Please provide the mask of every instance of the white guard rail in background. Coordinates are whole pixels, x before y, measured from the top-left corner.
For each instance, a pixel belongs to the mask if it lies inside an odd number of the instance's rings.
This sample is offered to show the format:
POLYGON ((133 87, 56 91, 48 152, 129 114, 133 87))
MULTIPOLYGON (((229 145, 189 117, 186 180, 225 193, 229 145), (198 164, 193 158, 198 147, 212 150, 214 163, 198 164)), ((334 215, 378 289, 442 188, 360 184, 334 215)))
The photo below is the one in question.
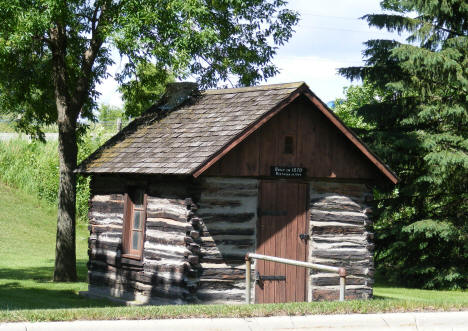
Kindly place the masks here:
POLYGON ((339 301, 344 301, 345 297, 346 276, 346 272, 345 268, 339 267, 335 267, 294 260, 284 258, 269 256, 253 253, 247 253, 245 258, 246 264, 246 303, 250 305, 251 297, 251 260, 254 259, 286 264, 291 265, 303 267, 311 269, 321 270, 326 271, 337 273, 340 277, 340 288, 339 301))

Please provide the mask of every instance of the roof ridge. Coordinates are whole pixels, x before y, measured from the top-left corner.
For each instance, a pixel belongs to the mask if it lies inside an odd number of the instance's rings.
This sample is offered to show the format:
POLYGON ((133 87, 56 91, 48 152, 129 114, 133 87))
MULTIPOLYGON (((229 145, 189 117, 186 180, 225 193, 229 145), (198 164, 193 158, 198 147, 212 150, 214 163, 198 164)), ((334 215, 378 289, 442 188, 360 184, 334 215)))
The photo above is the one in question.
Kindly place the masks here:
POLYGON ((303 81, 288 83, 273 84, 265 85, 261 85, 246 87, 233 88, 215 89, 211 89, 200 92, 203 94, 210 94, 208 95, 217 94, 240 93, 244 93, 249 92, 266 90, 289 89, 297 88, 305 84, 304 80, 303 81))

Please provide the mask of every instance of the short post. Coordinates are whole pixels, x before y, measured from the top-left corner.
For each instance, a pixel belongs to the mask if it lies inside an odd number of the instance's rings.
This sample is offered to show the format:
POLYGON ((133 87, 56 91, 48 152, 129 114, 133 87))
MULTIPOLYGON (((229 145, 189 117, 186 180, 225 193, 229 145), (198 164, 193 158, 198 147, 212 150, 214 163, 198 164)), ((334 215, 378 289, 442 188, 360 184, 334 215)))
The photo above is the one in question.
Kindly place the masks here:
POLYGON ((339 267, 329 266, 301 261, 293 260, 279 257, 269 256, 264 255, 255 253, 247 253, 245 257, 246 267, 246 303, 250 305, 251 297, 251 264, 253 259, 257 259, 290 265, 298 266, 313 269, 326 271, 336 273, 338 273, 340 278, 340 286, 339 301, 345 301, 346 274, 346 269, 342 267, 338 268, 339 267))
POLYGON ((345 299, 345 295, 346 277, 346 272, 345 268, 339 268, 340 284, 340 288, 339 301, 344 301, 345 299))
POLYGON ((246 303, 249 304, 250 304, 251 298, 251 261, 247 254, 245 257, 246 267, 246 303))
POLYGON ((116 128, 118 132, 121 131, 122 127, 122 120, 119 116, 116 120, 116 128))

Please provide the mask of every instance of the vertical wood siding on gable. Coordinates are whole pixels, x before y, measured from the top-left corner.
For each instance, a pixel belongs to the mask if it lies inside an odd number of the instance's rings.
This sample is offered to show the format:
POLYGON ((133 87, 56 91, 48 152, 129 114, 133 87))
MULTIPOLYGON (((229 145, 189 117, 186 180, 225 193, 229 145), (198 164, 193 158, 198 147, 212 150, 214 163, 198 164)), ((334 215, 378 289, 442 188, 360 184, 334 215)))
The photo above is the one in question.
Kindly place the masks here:
POLYGON ((223 157, 202 175, 205 176, 237 176, 270 177, 270 167, 275 165, 284 166, 294 166, 307 168, 307 177, 314 178, 360 179, 371 180, 383 178, 377 169, 329 120, 308 101, 302 98, 293 103, 276 115, 272 119, 223 157), (284 141, 286 136, 293 137, 293 154, 284 154, 284 141))

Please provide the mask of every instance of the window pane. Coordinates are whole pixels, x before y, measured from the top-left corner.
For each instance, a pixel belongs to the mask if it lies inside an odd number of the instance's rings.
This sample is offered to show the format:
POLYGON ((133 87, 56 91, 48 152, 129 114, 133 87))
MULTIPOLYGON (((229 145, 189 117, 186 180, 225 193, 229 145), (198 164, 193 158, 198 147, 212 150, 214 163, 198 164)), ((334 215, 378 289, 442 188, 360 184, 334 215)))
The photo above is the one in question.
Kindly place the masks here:
POLYGON ((293 154, 293 137, 291 136, 287 136, 285 137, 284 146, 284 153, 287 154, 293 154))
POLYGON ((133 230, 132 237, 132 249, 134 250, 138 250, 139 248, 140 236, 140 232, 134 231, 133 230))
POLYGON ((136 229, 140 229, 141 223, 140 221, 142 212, 141 211, 135 210, 134 213, 134 221, 133 228, 136 229))

